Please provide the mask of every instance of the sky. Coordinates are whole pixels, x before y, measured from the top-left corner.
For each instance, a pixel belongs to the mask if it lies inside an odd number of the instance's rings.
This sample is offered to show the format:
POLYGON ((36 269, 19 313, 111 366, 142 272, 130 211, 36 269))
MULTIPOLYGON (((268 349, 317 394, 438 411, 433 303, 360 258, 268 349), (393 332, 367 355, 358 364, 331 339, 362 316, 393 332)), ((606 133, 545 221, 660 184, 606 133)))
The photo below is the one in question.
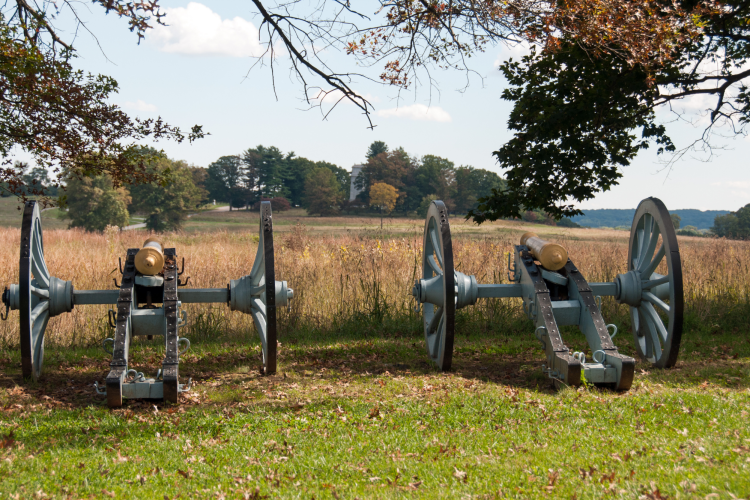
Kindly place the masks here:
MULTIPOLYGON (((79 3, 78 12, 90 33, 80 29, 74 43, 79 56, 74 65, 82 70, 114 76, 121 88, 111 100, 132 115, 147 118, 160 116, 171 124, 187 129, 198 123, 211 135, 192 144, 156 143, 173 159, 204 167, 222 156, 236 154, 258 145, 271 146, 317 161, 328 161, 348 169, 364 160, 366 150, 373 141, 384 141, 390 148, 403 147, 411 156, 434 155, 446 157, 457 165, 469 165, 503 174, 491 153, 512 136, 506 126, 511 105, 499 97, 507 84, 497 69, 498 62, 523 54, 523 47, 494 47, 471 60, 472 75, 454 71, 433 71, 435 86, 423 85, 400 95, 392 88, 362 81, 355 82, 355 89, 374 103, 374 131, 356 107, 342 103, 325 118, 320 108, 312 109, 304 102, 300 84, 289 74, 286 57, 278 58, 274 81, 268 67, 253 66, 262 50, 258 40, 259 19, 250 2, 223 0, 206 2, 162 1, 168 26, 150 30, 141 44, 122 20, 91 4, 79 3)), ((624 169, 620 185, 579 205, 583 209, 636 207, 640 200, 650 196, 661 198, 669 209, 736 210, 750 202, 750 170, 746 165, 750 140, 743 137, 724 139, 712 158, 687 156, 667 170, 653 149, 641 152, 632 165, 624 169)), ((678 146, 688 144, 700 136, 707 102, 695 100, 680 103, 696 123, 676 123, 668 112, 657 113, 678 146)), ((326 54, 327 60, 346 69, 357 70, 349 56, 332 52, 326 54)), ((64 13, 59 21, 70 40, 74 33, 64 13)), ((379 5, 373 1, 373 13, 379 5)))

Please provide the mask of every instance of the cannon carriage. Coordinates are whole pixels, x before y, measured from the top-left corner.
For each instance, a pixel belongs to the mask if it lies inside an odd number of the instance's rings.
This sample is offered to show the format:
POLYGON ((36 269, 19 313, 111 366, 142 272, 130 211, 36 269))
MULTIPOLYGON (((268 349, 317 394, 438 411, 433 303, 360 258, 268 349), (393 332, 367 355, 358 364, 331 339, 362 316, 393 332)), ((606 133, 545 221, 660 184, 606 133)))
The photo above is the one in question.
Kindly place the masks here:
POLYGON ((72 282, 52 277, 45 262, 40 211, 35 201, 27 201, 24 208, 21 236, 19 282, 6 288, 2 296, 6 309, 4 319, 8 319, 8 310, 20 310, 20 341, 23 377, 39 379, 43 368, 45 331, 50 318, 71 311, 77 306, 101 304, 116 306, 109 313, 109 323, 114 331, 113 337, 104 340, 105 350, 111 353, 110 371, 102 388, 96 387, 99 394, 106 394, 108 407, 120 407, 124 398, 146 398, 178 403, 178 394, 189 389, 190 383, 180 383, 179 372, 180 355, 190 347, 189 340, 179 335, 187 320, 187 311, 181 309, 184 303, 226 303, 230 308, 251 315, 262 344, 263 370, 266 374, 275 373, 277 341, 276 308, 286 306, 293 297, 293 290, 287 286, 287 282, 275 280, 272 212, 269 201, 261 203, 258 249, 250 273, 229 283, 226 288, 193 289, 185 287, 190 279, 182 280, 185 264, 179 269, 175 248, 166 248, 154 238, 149 238, 141 249, 127 249, 124 266, 120 263, 121 281, 114 290, 75 290, 72 282), (128 359, 133 336, 163 337, 166 355, 155 378, 149 378, 129 368, 128 359))
POLYGON ((620 353, 611 338, 618 332, 615 325, 606 323, 601 313, 601 297, 612 296, 619 303, 629 307, 636 349, 640 356, 655 367, 668 368, 676 364, 682 331, 683 299, 682 269, 675 231, 668 211, 660 199, 648 198, 640 203, 633 220, 628 247, 628 271, 617 276, 613 282, 589 283, 571 260, 562 246, 547 242, 532 233, 525 234, 508 260, 508 284, 479 284, 475 277, 455 270, 448 212, 442 201, 434 201, 428 211, 424 232, 422 276, 412 288, 412 294, 422 310, 425 339, 429 358, 442 370, 451 369, 454 340, 456 311, 484 298, 521 298, 524 312, 533 324, 534 334, 545 350, 546 362, 543 369, 556 385, 580 385, 584 376, 586 381, 618 390, 629 390, 634 377, 635 359, 620 353), (592 353, 590 360, 581 352, 571 352, 562 338, 559 326, 576 325, 584 335, 592 353), (663 261, 666 274, 656 273, 663 261))

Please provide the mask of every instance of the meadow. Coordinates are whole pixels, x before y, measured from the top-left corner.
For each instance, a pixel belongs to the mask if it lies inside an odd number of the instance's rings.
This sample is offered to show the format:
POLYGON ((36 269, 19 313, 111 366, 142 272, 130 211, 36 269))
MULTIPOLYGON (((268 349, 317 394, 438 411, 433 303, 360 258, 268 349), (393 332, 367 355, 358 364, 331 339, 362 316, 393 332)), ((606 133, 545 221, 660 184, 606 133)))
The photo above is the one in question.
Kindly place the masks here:
MULTIPOLYGON (((188 324, 182 333, 193 345, 181 359, 181 378, 193 377, 194 386, 177 407, 135 400, 112 412, 91 385, 107 374, 109 357, 99 345, 110 334, 105 306, 85 306, 50 321, 46 336, 45 375, 37 384, 21 380, 17 311, 0 324, 0 498, 392 498, 743 498, 750 497, 750 242, 680 237, 685 282, 685 330, 678 365, 671 370, 656 370, 639 360, 632 389, 622 394, 586 386, 555 391, 541 369, 545 357, 517 300, 485 300, 458 312, 452 372, 437 372, 427 358, 421 324, 410 291, 421 264, 423 220, 387 219, 363 218, 310 218, 296 212, 275 215, 276 279, 287 280, 296 293, 290 310, 279 311, 279 371, 264 377, 258 371, 260 350, 251 319, 224 306, 186 305, 188 324)), ((507 283, 507 254, 528 229, 566 246, 571 257, 588 281, 608 281, 626 269, 627 231, 569 229, 504 222, 476 226, 459 219, 451 219, 456 268, 483 283, 507 283)), ((161 235, 165 245, 175 247, 193 287, 220 287, 249 272, 257 247, 257 213, 204 213, 191 217, 183 232, 161 235)), ((51 274, 72 281, 77 289, 113 289, 120 257, 144 241, 144 230, 100 235, 52 228, 44 231, 45 257, 51 274)), ((0 280, 6 284, 17 282, 20 230, 0 227, 0 280)), ((605 298, 602 314, 621 331, 614 340, 621 352, 635 357, 628 309, 605 298)), ((164 352, 157 342, 138 338, 131 350, 132 367, 153 376, 164 352)), ((564 327, 563 336, 571 350, 587 349, 578 329, 564 327)))

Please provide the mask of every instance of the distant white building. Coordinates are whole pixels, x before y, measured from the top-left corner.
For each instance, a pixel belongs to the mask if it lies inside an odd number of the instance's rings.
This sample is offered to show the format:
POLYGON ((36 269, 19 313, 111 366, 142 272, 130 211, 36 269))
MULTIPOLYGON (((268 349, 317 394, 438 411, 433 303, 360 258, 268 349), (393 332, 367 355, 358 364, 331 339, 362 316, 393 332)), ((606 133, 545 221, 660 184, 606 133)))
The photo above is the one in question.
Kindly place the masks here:
POLYGON ((353 165, 352 167, 350 179, 350 197, 349 201, 353 201, 362 190, 355 187, 355 182, 365 165, 357 164, 359 165, 353 165))

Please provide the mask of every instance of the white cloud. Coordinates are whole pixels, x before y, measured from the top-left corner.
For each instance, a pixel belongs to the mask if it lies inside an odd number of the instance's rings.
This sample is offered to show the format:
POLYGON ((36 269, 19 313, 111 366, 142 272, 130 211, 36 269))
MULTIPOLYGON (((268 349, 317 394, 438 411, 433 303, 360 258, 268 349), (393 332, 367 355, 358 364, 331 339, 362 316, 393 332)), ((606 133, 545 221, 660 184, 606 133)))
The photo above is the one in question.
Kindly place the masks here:
POLYGON ((165 9, 166 14, 165 21, 168 26, 157 25, 147 39, 157 44, 163 52, 191 55, 216 55, 238 57, 260 56, 264 51, 258 37, 258 31, 252 23, 240 17, 225 19, 201 3, 191 2, 185 7, 165 9))
POLYGON ((157 108, 155 105, 147 103, 142 100, 137 100, 134 102, 128 101, 123 103, 122 106, 125 108, 132 109, 136 111, 147 112, 156 112, 157 108))
POLYGON ((713 186, 726 187, 742 189, 750 189, 750 182, 744 181, 723 181, 721 182, 713 182, 712 184, 713 186))
POLYGON ((427 106, 423 104, 411 104, 413 105, 387 109, 377 111, 375 114, 380 117, 387 118, 393 117, 400 118, 405 118, 411 120, 446 122, 451 122, 452 119, 448 112, 437 106, 427 106))

